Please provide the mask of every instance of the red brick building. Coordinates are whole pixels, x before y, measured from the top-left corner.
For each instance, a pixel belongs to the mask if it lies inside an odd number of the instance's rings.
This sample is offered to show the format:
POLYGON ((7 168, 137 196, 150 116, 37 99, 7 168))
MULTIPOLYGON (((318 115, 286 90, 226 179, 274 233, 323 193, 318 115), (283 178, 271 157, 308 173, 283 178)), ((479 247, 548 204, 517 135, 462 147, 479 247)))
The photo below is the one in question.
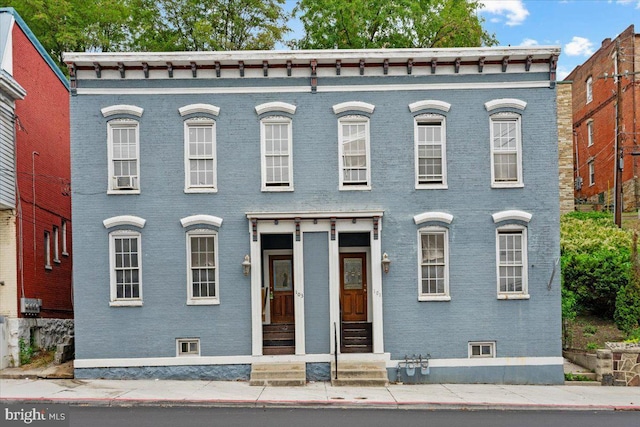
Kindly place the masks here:
POLYGON ((0 352, 2 367, 17 362, 17 344, 20 340, 38 347, 51 347, 59 342, 72 326, 73 311, 72 292, 69 92, 68 81, 14 9, 1 7, 0 12, 0 326, 1 333, 0 352))
POLYGON ((622 166, 622 207, 624 211, 631 211, 640 207, 640 157, 631 155, 640 152, 638 145, 638 133, 640 129, 640 74, 635 74, 640 72, 640 34, 635 33, 632 24, 613 40, 605 38, 600 48, 583 64, 572 71, 566 80, 572 82, 573 94, 574 163, 575 179, 575 197, 579 203, 596 205, 598 209, 613 209, 615 190, 615 175, 616 159, 618 158, 618 166, 622 166), (620 149, 616 155, 616 143, 617 103, 620 99, 619 135, 618 142, 620 149), (618 78, 622 89, 618 95, 618 78))

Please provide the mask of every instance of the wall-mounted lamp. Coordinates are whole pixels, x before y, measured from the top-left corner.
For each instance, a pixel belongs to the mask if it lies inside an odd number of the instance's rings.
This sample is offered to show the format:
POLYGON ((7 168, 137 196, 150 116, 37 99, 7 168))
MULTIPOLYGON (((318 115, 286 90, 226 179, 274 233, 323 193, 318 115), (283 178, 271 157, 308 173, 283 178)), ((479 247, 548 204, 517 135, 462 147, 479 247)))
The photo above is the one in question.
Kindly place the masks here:
POLYGON ((391 261, 389 258, 387 253, 385 252, 382 257, 381 263, 383 268, 384 273, 388 273, 391 262, 391 261))
POLYGON ((248 276, 251 268, 251 262, 250 257, 248 254, 244 256, 244 261, 242 262, 243 272, 245 276, 248 276))

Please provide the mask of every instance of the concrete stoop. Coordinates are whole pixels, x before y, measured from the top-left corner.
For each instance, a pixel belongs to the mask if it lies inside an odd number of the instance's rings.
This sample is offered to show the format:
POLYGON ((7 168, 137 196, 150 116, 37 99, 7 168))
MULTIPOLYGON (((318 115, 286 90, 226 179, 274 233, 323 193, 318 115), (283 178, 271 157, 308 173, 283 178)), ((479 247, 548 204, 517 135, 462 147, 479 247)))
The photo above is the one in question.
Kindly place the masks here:
POLYGON ((383 387, 389 384, 385 362, 357 361, 349 361, 341 362, 339 361, 338 365, 337 380, 336 377, 336 371, 335 362, 331 362, 331 384, 334 386, 352 386, 361 387, 372 386, 383 387))
POLYGON ((306 383, 306 365, 303 361, 299 363, 253 363, 252 366, 249 385, 253 386, 304 386, 306 383))

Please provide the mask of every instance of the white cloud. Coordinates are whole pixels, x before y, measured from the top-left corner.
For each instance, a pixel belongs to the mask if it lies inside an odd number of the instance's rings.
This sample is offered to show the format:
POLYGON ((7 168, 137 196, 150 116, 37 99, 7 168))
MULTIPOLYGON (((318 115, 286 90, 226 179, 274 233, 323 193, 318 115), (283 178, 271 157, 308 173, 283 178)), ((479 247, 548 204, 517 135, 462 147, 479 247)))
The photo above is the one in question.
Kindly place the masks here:
POLYGON ((525 38, 520 44, 520 46, 538 46, 539 44, 537 40, 529 38, 525 38))
POLYGON ((561 81, 565 79, 570 73, 570 71, 564 66, 558 66, 557 71, 556 79, 557 81, 561 81))
POLYGON ((526 8, 522 0, 481 0, 480 12, 499 16, 501 17, 506 16, 506 25, 513 26, 521 25, 525 20, 529 14, 529 12, 526 8))
POLYGON ((573 36, 572 41, 565 45, 564 52, 569 56, 588 56, 594 53, 593 47, 593 43, 586 38, 583 37, 573 36))
MULTIPOLYGON (((640 0, 616 0, 616 3, 624 5, 632 4, 635 3, 637 9, 640 9, 640 0)), ((612 3, 612 0, 609 0, 609 3, 612 3)))

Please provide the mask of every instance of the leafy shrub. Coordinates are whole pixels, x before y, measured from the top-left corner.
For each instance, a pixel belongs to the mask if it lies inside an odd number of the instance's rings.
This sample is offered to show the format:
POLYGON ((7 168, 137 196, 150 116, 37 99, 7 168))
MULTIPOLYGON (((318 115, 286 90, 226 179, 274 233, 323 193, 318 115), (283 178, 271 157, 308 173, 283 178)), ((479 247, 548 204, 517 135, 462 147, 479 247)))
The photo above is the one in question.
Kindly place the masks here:
MULTIPOLYGON (((616 301, 619 290, 629 282, 631 262, 630 264, 631 233, 627 230, 621 230, 615 226, 611 214, 600 212, 572 212, 561 217, 561 243, 562 279, 564 288, 575 294, 578 312, 589 312, 604 318, 612 318, 616 309, 616 301)), ((564 299, 572 294, 563 294, 564 299)))
POLYGON ((586 347, 587 350, 595 350, 599 348, 599 345, 597 343, 593 342, 589 342, 586 347))
POLYGON ((619 329, 628 335, 639 326, 640 320, 640 262, 637 251, 637 242, 638 238, 637 233, 634 233, 631 259, 632 263, 631 276, 627 284, 621 287, 617 294, 616 303, 616 307, 614 315, 614 320, 619 329))
POLYGON ((586 335, 593 335, 597 332, 597 328, 595 326, 591 325, 588 325, 584 327, 583 332, 586 335))

